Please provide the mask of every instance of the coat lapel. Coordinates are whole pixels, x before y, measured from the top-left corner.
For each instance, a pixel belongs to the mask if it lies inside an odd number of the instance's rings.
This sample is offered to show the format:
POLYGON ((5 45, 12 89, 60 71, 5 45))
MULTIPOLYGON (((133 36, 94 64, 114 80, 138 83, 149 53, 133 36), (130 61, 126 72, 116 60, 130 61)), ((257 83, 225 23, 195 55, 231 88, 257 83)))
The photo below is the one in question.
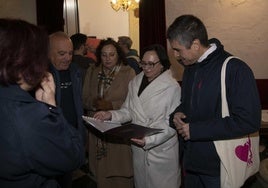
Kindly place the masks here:
POLYGON ((145 102, 156 95, 159 95, 157 94, 162 93, 162 91, 166 89, 167 85, 168 84, 165 84, 169 78, 168 74, 170 74, 170 72, 171 71, 167 70, 160 75, 147 86, 141 94, 140 97, 141 102, 143 103, 145 102))
POLYGON ((140 87, 141 82, 144 75, 144 73, 140 73, 133 81, 133 85, 130 87, 132 91, 131 93, 130 91, 131 96, 129 97, 133 99, 133 103, 131 105, 137 110, 135 110, 140 119, 141 120, 145 123, 149 123, 150 119, 146 116, 146 114, 144 110, 144 106, 143 105, 149 100, 156 95, 157 95, 166 89, 167 84, 164 84, 169 78, 168 74, 171 74, 169 70, 167 71, 166 71, 160 75, 151 83, 146 87, 139 97, 138 96, 138 91, 140 87))

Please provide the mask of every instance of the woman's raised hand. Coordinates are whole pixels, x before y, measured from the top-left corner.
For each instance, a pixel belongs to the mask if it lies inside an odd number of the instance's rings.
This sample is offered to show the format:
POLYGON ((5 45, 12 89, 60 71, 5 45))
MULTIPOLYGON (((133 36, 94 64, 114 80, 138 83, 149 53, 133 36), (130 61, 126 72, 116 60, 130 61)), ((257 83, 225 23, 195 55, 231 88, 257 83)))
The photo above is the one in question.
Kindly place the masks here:
POLYGON ((36 89, 35 96, 37 100, 44 102, 51 105, 56 106, 55 93, 55 85, 53 77, 51 73, 47 73, 45 77, 43 79, 40 84, 40 87, 36 89))

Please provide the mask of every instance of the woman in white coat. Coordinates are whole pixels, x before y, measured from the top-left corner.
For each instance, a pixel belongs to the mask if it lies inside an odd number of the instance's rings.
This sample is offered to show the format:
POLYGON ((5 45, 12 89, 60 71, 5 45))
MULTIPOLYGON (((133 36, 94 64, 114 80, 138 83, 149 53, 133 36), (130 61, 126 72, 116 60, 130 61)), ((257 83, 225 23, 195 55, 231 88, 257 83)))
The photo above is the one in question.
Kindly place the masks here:
POLYGON ((122 123, 130 121, 133 123, 148 127, 164 129, 161 133, 145 137, 141 139, 133 138, 130 140, 133 142, 132 147, 133 155, 135 188, 179 188, 181 183, 180 174, 180 168, 178 152, 179 148, 177 134, 175 130, 169 126, 169 116, 180 103, 180 87, 176 80, 173 78, 169 69, 170 63, 165 49, 160 45, 156 44, 148 47, 144 51, 140 65, 142 67, 143 71, 134 78, 129 84, 129 89, 127 97, 120 110, 106 111, 101 111, 95 114, 95 118, 103 120, 107 120, 118 121, 122 123))

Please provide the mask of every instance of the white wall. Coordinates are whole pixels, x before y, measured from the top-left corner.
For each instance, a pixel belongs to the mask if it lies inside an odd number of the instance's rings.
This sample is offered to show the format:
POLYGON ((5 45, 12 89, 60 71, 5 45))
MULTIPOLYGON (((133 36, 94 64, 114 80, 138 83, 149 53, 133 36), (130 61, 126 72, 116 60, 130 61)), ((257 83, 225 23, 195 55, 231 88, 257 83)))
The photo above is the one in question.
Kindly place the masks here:
POLYGON ((267 12, 268 4, 268 0, 186 0, 166 0, 166 11, 167 27, 171 24, 175 18, 183 14, 193 14, 201 18, 204 23, 207 27, 208 33, 210 38, 215 37, 219 39, 223 44, 226 50, 246 61, 246 62, 252 69, 256 78, 268 78, 268 10, 267 12))
POLYGON ((0 0, 0 17, 2 18, 6 18, 6 17, 23 19, 31 23, 35 24, 37 23, 36 12, 36 1, 34 0, 0 0))
POLYGON ((110 5, 110 0, 78 0, 79 18, 80 32, 88 35, 89 36, 95 36, 98 38, 103 39, 109 37, 111 37, 117 40, 117 37, 121 35, 129 35, 129 22, 128 13, 121 10, 117 12, 112 9, 110 5))
MULTIPOLYGON (((207 27, 210 38, 215 37, 221 40, 227 50, 243 59, 252 69, 256 78, 268 78, 268 10, 268 0, 180 0, 166 0, 166 18, 167 27, 171 24, 176 17, 182 14, 193 14, 201 18, 207 27)), ((109 0, 78 0, 79 6, 80 31, 88 35, 95 36, 99 38, 113 37, 115 39, 120 35, 129 35, 129 19, 128 12, 119 11, 115 12, 110 6, 109 0)), ((24 19, 32 23, 36 23, 36 8, 35 0, 0 0, 0 17, 12 17, 24 19)), ((182 68, 176 63, 171 55, 173 62, 173 69, 176 75, 176 78, 180 78, 182 73, 182 68)))

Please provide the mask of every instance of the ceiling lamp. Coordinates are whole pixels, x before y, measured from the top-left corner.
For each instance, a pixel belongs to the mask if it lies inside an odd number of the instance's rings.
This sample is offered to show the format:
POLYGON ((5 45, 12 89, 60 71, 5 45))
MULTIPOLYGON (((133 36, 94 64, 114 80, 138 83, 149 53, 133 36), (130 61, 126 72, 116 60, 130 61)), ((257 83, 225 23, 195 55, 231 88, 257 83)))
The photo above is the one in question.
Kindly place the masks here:
POLYGON ((134 10, 139 7, 139 1, 141 0, 110 0, 111 6, 115 11, 119 11, 121 8, 123 11, 134 10))

